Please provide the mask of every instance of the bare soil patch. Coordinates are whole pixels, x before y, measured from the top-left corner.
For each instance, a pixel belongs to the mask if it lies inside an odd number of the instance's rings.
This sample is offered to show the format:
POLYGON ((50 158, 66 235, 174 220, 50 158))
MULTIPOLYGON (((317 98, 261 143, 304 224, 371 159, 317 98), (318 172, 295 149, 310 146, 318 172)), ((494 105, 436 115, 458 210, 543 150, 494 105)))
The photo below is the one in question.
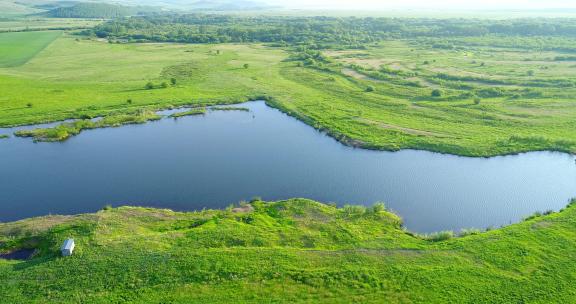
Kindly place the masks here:
POLYGON ((251 212, 255 209, 250 205, 240 206, 242 207, 233 208, 232 211, 234 213, 246 213, 251 212))

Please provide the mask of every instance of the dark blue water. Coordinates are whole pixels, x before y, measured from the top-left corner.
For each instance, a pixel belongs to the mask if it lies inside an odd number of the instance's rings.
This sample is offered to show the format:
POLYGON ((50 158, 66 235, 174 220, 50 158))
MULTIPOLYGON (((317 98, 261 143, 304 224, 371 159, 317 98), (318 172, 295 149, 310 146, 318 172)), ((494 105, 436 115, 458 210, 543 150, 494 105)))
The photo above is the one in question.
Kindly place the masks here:
MULTIPOLYGON (((206 115, 164 120, 141 125, 87 131, 63 143, 34 143, 29 139, 12 138, 0 141, 0 222, 47 214, 71 214, 96 211, 106 205, 140 205, 185 210, 226 207, 230 204, 257 196, 270 200, 304 197, 321 201, 370 205, 377 201, 382 201, 404 218, 408 229, 423 232, 451 229, 507 225, 537 211, 557 210, 565 206, 570 198, 576 197, 576 167, 574 157, 566 154, 542 152, 486 159, 453 156, 421 151, 379 152, 346 147, 300 122, 266 106, 262 101, 245 104, 252 112, 210 112, 206 115)), ((12 131, 3 129, 0 134, 12 131)))

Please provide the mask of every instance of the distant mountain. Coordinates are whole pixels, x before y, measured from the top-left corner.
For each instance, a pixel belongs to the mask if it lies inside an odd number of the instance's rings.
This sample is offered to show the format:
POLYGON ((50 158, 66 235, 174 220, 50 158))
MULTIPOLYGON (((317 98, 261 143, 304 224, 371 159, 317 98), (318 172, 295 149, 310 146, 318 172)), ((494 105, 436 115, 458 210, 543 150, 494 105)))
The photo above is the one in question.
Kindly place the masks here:
POLYGON ((251 1, 246 0, 244 1, 232 1, 222 0, 218 1, 212 0, 201 0, 190 3, 192 7, 198 9, 224 11, 253 10, 268 9, 273 7, 262 2, 251 1))
POLYGON ((51 9, 45 14, 49 17, 60 18, 99 18, 106 19, 122 17, 135 15, 139 15, 152 12, 157 9, 150 7, 145 7, 127 6, 104 3, 78 3, 67 6, 62 6, 51 9))
POLYGON ((276 6, 270 5, 264 2, 249 0, 121 0, 120 3, 127 5, 145 5, 158 6, 171 9, 182 10, 220 11, 233 11, 254 10, 258 10, 276 8, 276 6))

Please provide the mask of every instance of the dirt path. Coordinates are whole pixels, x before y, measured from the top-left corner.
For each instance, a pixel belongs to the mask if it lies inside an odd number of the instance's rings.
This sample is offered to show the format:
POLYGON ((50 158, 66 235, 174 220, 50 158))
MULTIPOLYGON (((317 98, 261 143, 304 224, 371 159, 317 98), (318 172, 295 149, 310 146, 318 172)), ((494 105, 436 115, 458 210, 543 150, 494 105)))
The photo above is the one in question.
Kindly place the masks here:
POLYGON ((439 133, 408 128, 389 124, 384 123, 372 120, 362 118, 357 120, 363 122, 380 127, 381 128, 400 131, 408 134, 422 136, 426 136, 441 137, 445 138, 447 137, 451 137, 450 135, 439 133))

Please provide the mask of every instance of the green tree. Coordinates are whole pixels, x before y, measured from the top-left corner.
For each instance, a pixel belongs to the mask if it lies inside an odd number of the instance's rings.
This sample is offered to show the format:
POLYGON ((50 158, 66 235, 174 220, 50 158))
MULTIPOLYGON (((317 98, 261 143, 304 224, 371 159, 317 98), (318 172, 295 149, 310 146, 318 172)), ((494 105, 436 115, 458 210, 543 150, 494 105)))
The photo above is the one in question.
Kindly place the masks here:
POLYGON ((175 78, 171 78, 170 81, 173 86, 177 84, 177 79, 175 78))

